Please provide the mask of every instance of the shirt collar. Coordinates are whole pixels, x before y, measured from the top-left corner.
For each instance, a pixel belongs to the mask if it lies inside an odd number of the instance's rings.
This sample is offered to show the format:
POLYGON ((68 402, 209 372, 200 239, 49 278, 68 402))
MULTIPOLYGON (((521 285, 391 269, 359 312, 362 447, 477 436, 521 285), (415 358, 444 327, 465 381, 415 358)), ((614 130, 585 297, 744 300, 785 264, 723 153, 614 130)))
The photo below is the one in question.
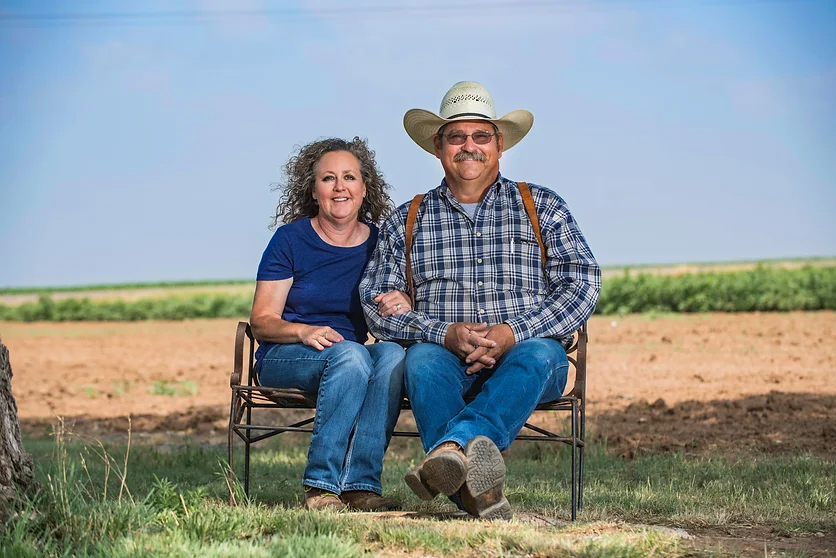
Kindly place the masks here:
MULTIPOLYGON (((449 200, 458 202, 451 192, 445 178, 443 178, 441 183, 439 187, 439 194, 449 200)), ((497 190, 504 184, 509 181, 503 177, 500 172, 497 177, 494 183, 490 186, 488 190, 490 196, 490 190, 497 190)))

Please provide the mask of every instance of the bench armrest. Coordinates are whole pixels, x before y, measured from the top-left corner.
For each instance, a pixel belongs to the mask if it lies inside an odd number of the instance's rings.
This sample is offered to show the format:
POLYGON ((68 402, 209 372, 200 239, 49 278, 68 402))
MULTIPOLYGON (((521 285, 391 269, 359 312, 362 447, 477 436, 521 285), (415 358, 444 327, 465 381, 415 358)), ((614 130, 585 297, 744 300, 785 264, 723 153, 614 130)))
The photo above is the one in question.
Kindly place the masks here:
POLYGON ((241 385, 243 370, 245 338, 249 338, 251 348, 254 340, 249 323, 243 321, 238 323, 235 339, 234 356, 234 364, 233 371, 230 377, 230 386, 235 387, 241 385))

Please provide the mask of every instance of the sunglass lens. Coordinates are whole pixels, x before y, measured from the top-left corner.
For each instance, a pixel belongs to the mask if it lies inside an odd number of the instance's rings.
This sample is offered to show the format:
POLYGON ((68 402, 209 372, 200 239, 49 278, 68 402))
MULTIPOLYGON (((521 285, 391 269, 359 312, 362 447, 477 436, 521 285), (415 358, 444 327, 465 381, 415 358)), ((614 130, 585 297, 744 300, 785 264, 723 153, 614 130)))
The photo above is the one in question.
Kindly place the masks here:
POLYGON ((468 136, 473 138, 474 143, 482 145, 489 143, 494 134, 482 131, 480 132, 476 132, 472 134, 467 134, 456 132, 447 135, 447 141, 452 145, 461 145, 465 144, 468 136))

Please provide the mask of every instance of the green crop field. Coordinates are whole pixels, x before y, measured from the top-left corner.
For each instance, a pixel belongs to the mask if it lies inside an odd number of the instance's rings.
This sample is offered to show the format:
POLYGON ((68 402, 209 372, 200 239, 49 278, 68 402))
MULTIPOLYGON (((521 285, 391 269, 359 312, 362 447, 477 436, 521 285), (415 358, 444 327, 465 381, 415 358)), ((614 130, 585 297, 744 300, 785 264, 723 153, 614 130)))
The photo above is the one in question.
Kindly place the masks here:
MULTIPOLYGON (((685 273, 666 273, 627 269, 605 275, 597 310, 601 315, 650 312, 723 312, 836 310, 836 265, 815 265, 791 266, 777 263, 773 265, 764 264, 741 270, 739 266, 723 271, 692 271, 685 273)), ((90 291, 72 291, 69 297, 66 293, 10 294, 5 297, 31 296, 35 300, 13 303, 0 303, 0 320, 17 321, 106 321, 173 320, 203 318, 246 317, 251 307, 253 283, 235 283, 204 285, 199 288, 192 284, 177 286, 116 289, 109 291, 99 291, 99 297, 81 296, 90 291)))
MULTIPOLYGON (((47 294, 56 299, 75 297, 88 297, 96 299, 134 299, 142 297, 159 298, 163 297, 213 293, 238 294, 245 292, 252 293, 255 282, 251 279, 230 279, 226 280, 182 281, 105 284, 70 286, 32 287, 12 287, 0 288, 0 304, 14 304, 27 301, 34 301, 38 295, 47 294)), ((602 271, 604 277, 623 275, 626 272, 659 275, 679 275, 691 273, 748 271, 758 268, 798 269, 804 267, 836 267, 836 258, 828 257, 814 258, 782 259, 771 260, 658 264, 645 264, 610 266, 603 266, 602 271)))

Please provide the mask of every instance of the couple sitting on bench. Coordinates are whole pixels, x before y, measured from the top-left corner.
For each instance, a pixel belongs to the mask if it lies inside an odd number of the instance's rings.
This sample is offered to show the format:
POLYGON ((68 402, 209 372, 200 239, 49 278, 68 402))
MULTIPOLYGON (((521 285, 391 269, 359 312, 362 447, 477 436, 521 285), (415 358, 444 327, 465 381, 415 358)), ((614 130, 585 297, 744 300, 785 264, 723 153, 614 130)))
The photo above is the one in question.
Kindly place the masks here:
POLYGON ((534 122, 530 112, 519 109, 497 119, 490 93, 476 82, 456 83, 443 98, 439 114, 415 108, 405 113, 404 128, 419 146, 440 160, 445 174, 440 186, 393 211, 386 184, 364 139, 327 139, 307 144, 288 161, 274 226, 281 222, 260 260, 250 324, 259 345, 255 358, 261 386, 296 388, 317 394, 316 411, 307 465, 302 479, 305 505, 313 509, 399 510, 399 502, 382 496, 381 477, 383 458, 399 414, 405 388, 427 456, 405 476, 406 484, 422 499, 429 500, 441 493, 474 517, 509 519, 513 511, 503 493, 505 466, 501 452, 509 446, 539 403, 558 399, 566 386, 568 367, 565 344, 593 312, 600 287, 600 269, 563 199, 545 187, 514 182, 499 174, 499 158, 525 136, 534 122), (364 345, 369 333, 382 342, 364 345))

